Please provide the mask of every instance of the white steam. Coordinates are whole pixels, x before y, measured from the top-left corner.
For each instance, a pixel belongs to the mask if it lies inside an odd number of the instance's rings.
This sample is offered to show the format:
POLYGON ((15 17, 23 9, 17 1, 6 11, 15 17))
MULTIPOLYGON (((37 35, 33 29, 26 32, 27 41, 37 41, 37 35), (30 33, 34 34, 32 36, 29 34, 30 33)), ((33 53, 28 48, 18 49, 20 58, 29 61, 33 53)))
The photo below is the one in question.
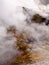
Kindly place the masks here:
POLYGON ((15 45, 14 41, 15 41, 9 34, 9 37, 6 33, 6 28, 11 25, 17 26, 16 27, 19 32, 25 32, 28 36, 29 38, 33 40, 34 38, 34 42, 31 43, 37 45, 42 45, 47 43, 48 45, 49 39, 49 26, 48 26, 41 24, 31 23, 31 19, 32 15, 36 13, 37 12, 35 12, 31 10, 30 12, 30 10, 26 8, 26 9, 25 11, 22 7, 18 6, 20 7, 15 7, 17 6, 15 2, 17 1, 14 2, 13 0, 0 0, 0 4, 1 2, 0 7, 0 63, 3 62, 7 62, 5 61, 16 55, 18 52, 16 54, 16 51, 14 47, 15 47, 15 45), (48 41, 44 40, 47 39, 48 39, 48 41))

